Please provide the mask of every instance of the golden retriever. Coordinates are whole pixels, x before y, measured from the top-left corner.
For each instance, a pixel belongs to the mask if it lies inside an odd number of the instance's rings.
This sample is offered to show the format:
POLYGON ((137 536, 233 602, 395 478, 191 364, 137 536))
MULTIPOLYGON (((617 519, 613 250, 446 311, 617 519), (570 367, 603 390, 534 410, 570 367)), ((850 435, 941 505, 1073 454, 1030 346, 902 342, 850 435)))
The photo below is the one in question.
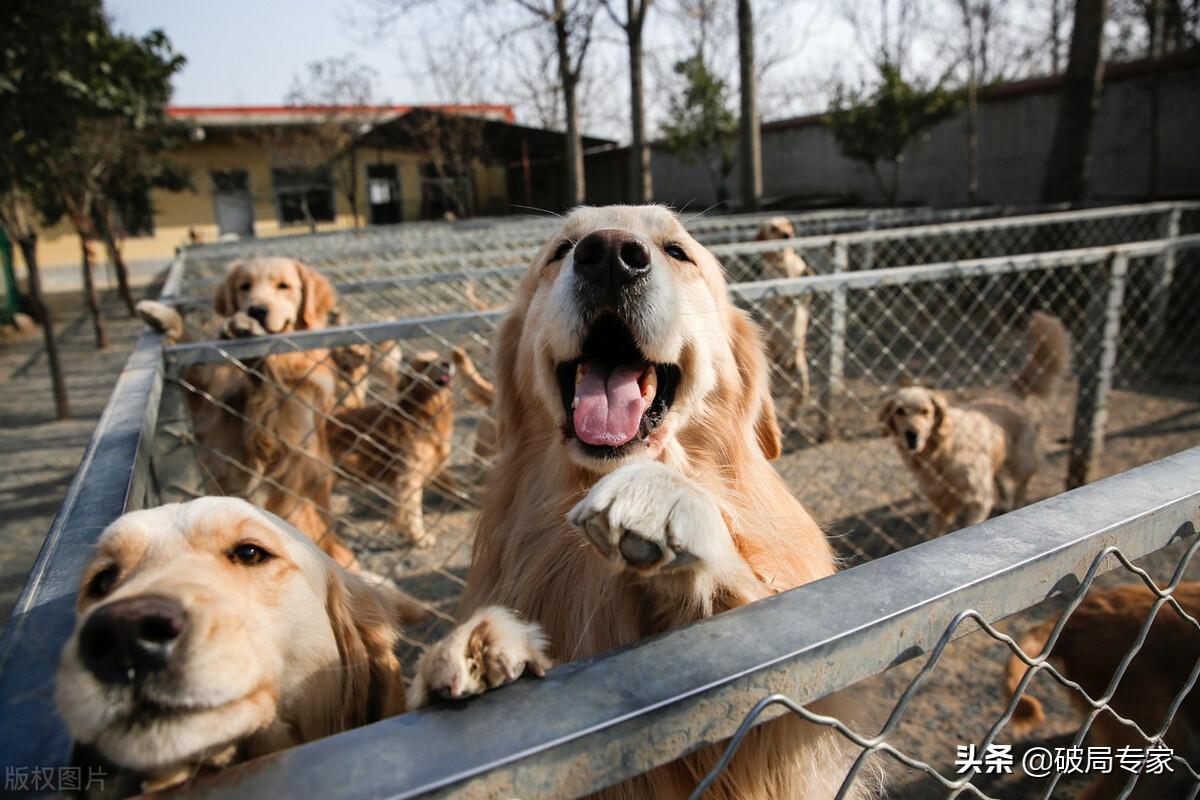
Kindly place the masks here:
POLYGON ((454 365, 433 350, 415 355, 397 380, 394 399, 337 412, 328 425, 328 437, 333 463, 355 480, 385 486, 392 491, 391 523, 406 543, 421 545, 433 544, 424 527, 422 500, 423 490, 450 456, 454 421, 453 389, 454 365))
MULTIPOLYGON (((497 340, 495 402, 501 449, 482 501, 468 581, 461 601, 462 627, 424 655, 412 686, 414 706, 440 695, 461 696, 502 684, 528 669, 536 674, 557 660, 588 657, 834 573, 834 556, 822 532, 768 462, 781 451, 759 330, 729 301, 720 263, 689 235, 674 213, 659 206, 577 208, 539 252, 524 278, 497 340)), ((718 798, 832 798, 846 773, 834 734, 786 717, 755 729, 708 796, 718 798)), ((605 797, 685 798, 721 753, 721 747, 710 747, 608 790, 605 797)))
POLYGON ((892 438, 903 463, 913 475, 936 513, 934 536, 988 519, 1000 497, 1016 508, 1025 505, 1028 484, 1040 464, 1040 403, 1051 398, 1067 367, 1071 346, 1070 336, 1059 319, 1041 312, 1033 313, 1029 330, 1030 352, 1027 361, 1013 383, 1015 398, 996 397, 979 401, 966 408, 951 407, 944 393, 915 385, 896 390, 878 412, 884 435, 892 438), (1013 484, 1009 493, 1005 478, 1013 484))
MULTIPOLYGON (((281 517, 305 533, 345 567, 357 566, 354 556, 332 529, 329 517, 333 477, 322 421, 332 412, 337 394, 337 376, 328 350, 279 353, 248 362, 245 369, 228 362, 196 366, 185 373, 200 465, 219 492, 248 499, 281 517)), ((220 335, 226 339, 324 328, 337 299, 335 289, 321 274, 293 259, 274 257, 234 261, 218 291, 213 308, 221 318, 220 335)), ((137 306, 143 321, 169 337, 180 338, 185 328, 182 317, 173 307, 145 300, 137 306)))
POLYGON ((417 622, 422 615, 416 605, 393 588, 371 585, 343 569, 287 524, 239 499, 211 497, 128 513, 106 528, 83 575, 77 597, 77 625, 63 652, 56 685, 57 708, 74 740, 93 747, 118 766, 140 773, 147 789, 173 785, 199 772, 296 745, 402 712, 404 692, 400 666, 393 652, 401 622, 417 622))
MULTIPOLYGON (((1124 657, 1135 643, 1157 597, 1141 582, 1092 591, 1071 615, 1049 655, 1048 662, 1097 701, 1104 696, 1124 657)), ((1170 606, 1160 607, 1142 646, 1128 666, 1109 705, 1118 714, 1137 723, 1148 734, 1155 735, 1167 719, 1168 710, 1186 684, 1200 657, 1200 631, 1170 606)), ((1164 737, 1164 743, 1191 761, 1200 753, 1200 691, 1192 689, 1184 700, 1164 737)), ((1111 747, 1114 754, 1121 747, 1145 748, 1148 744, 1135 730, 1106 711, 1097 716, 1091 731, 1096 745, 1111 747)), ((1027 693, 1019 699, 1008 729, 1021 738, 1046 718, 1041 702, 1027 693)), ((1081 800, 1105 800, 1119 796, 1130 774, 1116 767, 1111 773, 1099 776, 1081 795, 1081 800)), ((1044 648, 1057 619, 1052 619, 1019 636, 1019 645, 1028 657, 1037 657, 1044 648)), ((1200 619, 1200 582, 1181 582, 1172 594, 1186 613, 1200 619)), ((1139 780, 1133 797, 1153 798, 1180 796, 1149 774, 1139 780)), ((1028 668, 1014 653, 1006 668, 1006 687, 1012 695, 1028 668)), ((1083 714, 1094 710, 1076 690, 1071 689, 1071 700, 1083 714)))
MULTIPOLYGON (((776 396, 790 398, 786 413, 792 418, 807 401, 810 393, 810 379, 806 351, 806 340, 810 317, 809 305, 811 298, 807 295, 802 298, 794 297, 774 297, 759 301, 765 318, 764 335, 769 359, 775 368, 776 384, 783 383, 776 392, 776 396)), ((809 272, 808 266, 792 247, 787 246, 778 250, 761 253, 764 267, 759 278, 764 280, 802 277, 809 272)), ((787 240, 795 238, 794 228, 788 217, 778 216, 763 222, 756 235, 756 241, 787 240)))

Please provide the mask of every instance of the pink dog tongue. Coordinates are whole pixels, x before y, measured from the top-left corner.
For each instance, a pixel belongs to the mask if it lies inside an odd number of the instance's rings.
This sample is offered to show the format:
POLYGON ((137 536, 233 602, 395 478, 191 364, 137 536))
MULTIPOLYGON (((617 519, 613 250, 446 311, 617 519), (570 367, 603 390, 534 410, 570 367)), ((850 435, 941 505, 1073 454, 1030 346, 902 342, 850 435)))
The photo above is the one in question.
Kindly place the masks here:
POLYGON ((639 380, 645 369, 645 365, 619 366, 608 372, 604 366, 590 362, 584 365, 584 374, 576 387, 573 417, 576 435, 586 443, 594 445, 617 446, 627 443, 637 435, 644 406, 639 380))

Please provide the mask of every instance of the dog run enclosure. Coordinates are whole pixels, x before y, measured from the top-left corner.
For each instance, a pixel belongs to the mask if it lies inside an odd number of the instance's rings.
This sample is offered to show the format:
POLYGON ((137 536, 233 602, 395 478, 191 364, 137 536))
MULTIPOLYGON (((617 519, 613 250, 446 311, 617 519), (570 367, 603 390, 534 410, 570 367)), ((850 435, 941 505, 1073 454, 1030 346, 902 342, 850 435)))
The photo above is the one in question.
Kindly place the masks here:
MULTIPOLYGON (((453 712, 429 711, 387 721, 238 767, 183 791, 202 794, 396 795, 461 792, 481 796, 569 796, 611 784, 786 710, 812 717, 803 705, 867 678, 901 674, 908 660, 928 654, 897 698, 874 686, 867 693, 888 719, 846 730, 855 747, 882 753, 945 790, 966 779, 947 767, 947 752, 925 752, 899 729, 927 710, 920 689, 952 660, 957 635, 981 627, 1006 655, 1015 644, 992 623, 1055 594, 1080 600, 1097 574, 1167 547, 1167 594, 1191 558, 1200 489, 1200 450, 1184 452, 987 521, 954 535, 926 542, 926 507, 874 417, 886 393, 902 378, 916 378, 964 402, 1005 388, 1025 359, 1024 331, 1033 310, 1060 317, 1075 339, 1075 365, 1044 412, 1042 442, 1056 442, 1032 492, 1037 498, 1127 466, 1105 460, 1104 435, 1146 429, 1177 410, 1169 388, 1192 375, 1199 323, 1191 312, 1200 282, 1195 206, 1165 205, 1053 215, 1031 222, 1002 219, 962 233, 953 225, 843 235, 820 243, 795 241, 713 246, 725 264, 791 245, 821 274, 806 278, 733 283, 730 294, 766 327, 802 306, 810 316, 807 349, 813 396, 792 412, 793 367, 772 365, 785 444, 779 470, 855 569, 622 651, 556 670, 543 683, 522 682, 453 712), (912 255, 914 266, 897 263, 922 242, 951 241, 972 242, 968 260, 912 255), (989 253, 987 240, 1028 242, 1022 254, 989 253)), ((261 339, 203 342, 164 348, 156 335, 144 335, 122 376, 0 646, 0 706, 4 719, 21 721, 1 733, 6 765, 59 765, 69 747, 52 711, 51 674, 70 625, 75 585, 90 542, 120 512, 219 489, 205 484, 202 445, 192 430, 188 403, 210 402, 186 376, 191 366, 216 363, 257 373, 270 354, 293 349, 336 364, 340 350, 357 349, 354 367, 343 372, 342 401, 364 381, 369 401, 396 405, 395 372, 404 368, 391 354, 463 347, 484 372, 501 309, 372 322, 261 339)), ((471 515, 491 456, 479 438, 488 410, 458 397, 450 462, 425 488, 423 507, 431 547, 401 547, 389 525, 396 490, 355 480, 335 463, 335 519, 366 567, 390 574, 435 614, 428 629, 408 632, 411 651, 446 628, 465 573, 471 515)), ((991 743, 1015 705, 1006 695, 973 742, 991 743)), ((1139 464, 1178 449, 1179 437, 1127 458, 1139 464)), ((191 253, 178 262, 167 292, 176 296, 191 253)), ((1058 674, 1034 653, 1023 654, 1040 668, 1027 682, 1058 674)), ((1089 726, 1106 707, 1113 689, 1093 698, 1089 726)), ((1167 729, 1138 724, 1138 735, 1152 743, 1167 729)), ((1178 773, 1196 779, 1196 762, 1177 762, 1178 773)), ((1155 612, 1179 612, 1164 594, 1155 612)), ((1195 679, 1195 671, 1178 688, 1180 702, 1195 679)), ((360 445, 379 447, 367 432, 360 445)), ((974 783, 965 791, 991 796, 974 783)))

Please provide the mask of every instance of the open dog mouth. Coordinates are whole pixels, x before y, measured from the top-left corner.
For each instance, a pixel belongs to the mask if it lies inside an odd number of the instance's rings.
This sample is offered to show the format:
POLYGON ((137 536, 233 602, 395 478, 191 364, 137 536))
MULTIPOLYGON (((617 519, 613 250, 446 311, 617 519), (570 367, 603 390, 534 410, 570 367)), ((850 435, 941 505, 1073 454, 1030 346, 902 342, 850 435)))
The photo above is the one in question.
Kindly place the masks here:
POLYGON ((681 376, 681 369, 675 364, 658 364, 650 362, 639 349, 627 325, 615 315, 608 314, 595 321, 586 337, 579 357, 559 364, 556 369, 566 418, 564 433, 567 438, 577 438, 587 453, 601 457, 617 457, 633 444, 647 440, 653 430, 661 425, 672 405, 681 376))

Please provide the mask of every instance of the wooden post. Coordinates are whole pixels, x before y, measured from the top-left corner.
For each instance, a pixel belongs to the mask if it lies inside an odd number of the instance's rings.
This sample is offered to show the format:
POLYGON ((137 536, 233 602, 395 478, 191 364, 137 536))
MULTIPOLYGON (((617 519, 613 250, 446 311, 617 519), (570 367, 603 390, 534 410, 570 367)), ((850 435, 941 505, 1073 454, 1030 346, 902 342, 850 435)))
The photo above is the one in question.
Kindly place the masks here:
MULTIPOLYGON (((845 342, 847 319, 847 287, 843 284, 832 291, 830 298, 829 325, 829 337, 827 359, 827 377, 822 389, 820 401, 821 442, 829 442, 838 438, 837 421, 837 404, 841 393, 844 374, 845 342)), ((848 272, 848 249, 845 240, 839 239, 833 242, 833 275, 848 272)))
POLYGON ((1128 267, 1128 256, 1116 252, 1108 261, 1095 267, 1085 318, 1091 324, 1081 338, 1079 350, 1080 372, 1069 455, 1066 489, 1074 489, 1087 483, 1103 450, 1108 398, 1117 355, 1121 318, 1128 267))

